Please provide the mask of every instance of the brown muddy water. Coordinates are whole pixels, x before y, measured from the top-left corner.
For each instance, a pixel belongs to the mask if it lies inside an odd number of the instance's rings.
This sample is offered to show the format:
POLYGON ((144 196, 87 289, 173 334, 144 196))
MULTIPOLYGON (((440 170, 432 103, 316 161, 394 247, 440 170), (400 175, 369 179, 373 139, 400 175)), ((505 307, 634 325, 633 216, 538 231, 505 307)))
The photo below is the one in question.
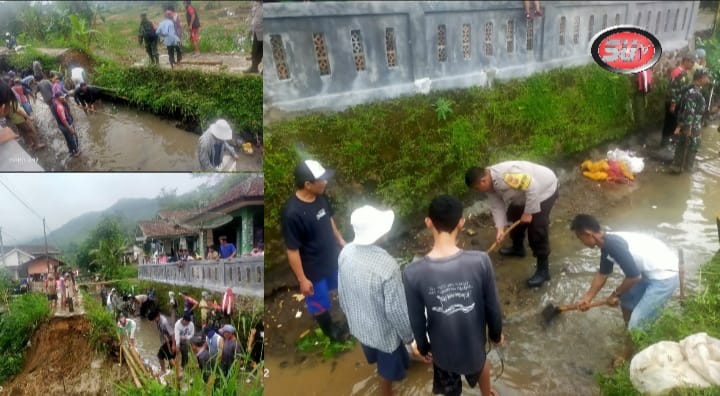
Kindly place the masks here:
MULTIPOLYGON (((720 134, 716 130, 718 122, 714 121, 703 132, 704 139, 695 170, 692 174, 674 175, 666 173, 664 165, 646 158, 644 170, 631 185, 600 184, 583 178, 575 168, 561 175, 561 195, 552 213, 551 238, 553 250, 551 257, 552 280, 537 290, 526 289, 523 282, 533 273, 533 257, 506 259, 492 255, 504 317, 504 369, 501 376, 500 359, 494 350, 489 355, 493 387, 502 395, 587 395, 600 393, 594 375, 611 369, 613 360, 622 353, 625 334, 621 312, 615 308, 599 307, 584 313, 567 311, 555 319, 550 326, 543 326, 539 313, 549 302, 557 305, 574 303, 584 294, 598 266, 599 251, 585 248, 568 229, 569 222, 576 213, 591 212, 609 230, 629 230, 649 233, 684 251, 686 274, 686 292, 692 293, 697 283, 697 269, 718 250, 718 233, 715 219, 720 211, 720 134)), ((297 288, 290 288, 266 300, 267 346, 268 355, 265 363, 270 372, 265 395, 374 395, 379 393, 374 366, 368 365, 359 346, 353 350, 330 359, 295 351, 294 343, 302 332, 316 327, 301 303, 292 298, 297 288), (302 315, 295 319, 298 310, 302 315)), ((432 387, 432 368, 424 363, 413 362, 406 379, 394 386, 397 395, 430 395, 432 387)), ((478 233, 471 239, 464 235, 461 243, 470 248, 488 248, 495 231, 486 223, 472 220, 466 223, 478 233)), ((623 279, 618 269, 597 298, 604 298, 623 279)), ((421 232, 415 239, 429 247, 428 235, 421 232)), ((479 389, 470 389, 464 383, 463 394, 480 395, 479 389)), ((603 158, 604 148, 595 153, 595 160, 603 158)), ((651 134, 650 146, 657 144, 654 135, 660 131, 651 134)), ((670 304, 678 304, 677 292, 670 304)))
MULTIPOLYGON (((125 106, 118 106, 108 102, 100 106, 97 112, 86 114, 68 97, 79 138, 79 143, 82 154, 77 158, 70 157, 66 143, 48 106, 40 100, 33 104, 35 123, 42 141, 49 144, 44 150, 28 151, 46 171, 191 171, 200 169, 197 153, 197 146, 199 135, 177 128, 175 121, 162 119, 156 116, 125 106)), ((258 171, 262 169, 262 152, 258 150, 251 156, 238 151, 239 158, 235 171, 258 171)))

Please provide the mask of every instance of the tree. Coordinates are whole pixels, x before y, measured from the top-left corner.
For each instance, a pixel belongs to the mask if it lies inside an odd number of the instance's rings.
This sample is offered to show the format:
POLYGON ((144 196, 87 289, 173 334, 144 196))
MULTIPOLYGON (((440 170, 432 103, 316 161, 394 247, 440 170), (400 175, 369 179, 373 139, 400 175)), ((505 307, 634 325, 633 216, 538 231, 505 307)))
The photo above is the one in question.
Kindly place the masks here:
POLYGON ((97 225, 81 245, 76 257, 78 265, 82 270, 92 273, 100 274, 105 279, 113 278, 118 272, 122 264, 122 258, 128 239, 126 232, 123 228, 120 218, 113 216, 106 216, 97 225))

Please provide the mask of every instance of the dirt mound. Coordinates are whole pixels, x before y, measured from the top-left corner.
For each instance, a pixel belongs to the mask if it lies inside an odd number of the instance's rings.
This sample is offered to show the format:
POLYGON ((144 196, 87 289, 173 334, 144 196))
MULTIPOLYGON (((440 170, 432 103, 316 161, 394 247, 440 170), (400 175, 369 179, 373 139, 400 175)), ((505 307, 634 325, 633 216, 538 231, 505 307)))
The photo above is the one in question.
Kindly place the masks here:
POLYGON ((81 51, 74 49, 69 49, 58 56, 58 60, 63 66, 69 70, 74 67, 80 66, 85 69, 87 73, 93 72, 95 64, 87 54, 81 51))
POLYGON ((85 336, 90 327, 90 323, 80 316, 74 317, 57 317, 42 325, 33 335, 30 348, 27 352, 23 371, 4 385, 4 395, 18 396, 23 395, 53 395, 57 394, 70 395, 91 395, 110 394, 113 383, 126 379, 127 372, 125 368, 120 369, 117 365, 105 360, 103 356, 97 355, 91 348, 85 336))

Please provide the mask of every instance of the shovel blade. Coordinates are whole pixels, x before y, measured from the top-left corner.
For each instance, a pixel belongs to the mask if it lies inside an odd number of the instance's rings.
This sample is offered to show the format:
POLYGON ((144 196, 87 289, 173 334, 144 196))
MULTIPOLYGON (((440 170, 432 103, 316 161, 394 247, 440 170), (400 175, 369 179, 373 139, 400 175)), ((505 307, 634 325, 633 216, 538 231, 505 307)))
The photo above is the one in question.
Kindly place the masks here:
POLYGON ((557 307, 552 304, 548 304, 543 310, 541 314, 542 317, 545 323, 547 324, 551 322, 553 318, 554 318, 561 312, 558 307, 557 307))

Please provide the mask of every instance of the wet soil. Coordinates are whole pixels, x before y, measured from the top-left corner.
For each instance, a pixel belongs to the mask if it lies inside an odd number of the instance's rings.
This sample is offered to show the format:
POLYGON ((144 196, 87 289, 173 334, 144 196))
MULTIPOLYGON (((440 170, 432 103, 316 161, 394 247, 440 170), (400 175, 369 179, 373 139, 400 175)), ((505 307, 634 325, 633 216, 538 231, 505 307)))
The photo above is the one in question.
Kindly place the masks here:
POLYGON ((40 326, 31 339, 31 345, 26 355, 23 371, 3 386, 5 395, 15 396, 26 395, 96 395, 111 394, 114 383, 130 379, 126 368, 121 368, 97 354, 91 349, 85 336, 91 325, 83 316, 74 316, 70 317, 54 317, 40 326))

